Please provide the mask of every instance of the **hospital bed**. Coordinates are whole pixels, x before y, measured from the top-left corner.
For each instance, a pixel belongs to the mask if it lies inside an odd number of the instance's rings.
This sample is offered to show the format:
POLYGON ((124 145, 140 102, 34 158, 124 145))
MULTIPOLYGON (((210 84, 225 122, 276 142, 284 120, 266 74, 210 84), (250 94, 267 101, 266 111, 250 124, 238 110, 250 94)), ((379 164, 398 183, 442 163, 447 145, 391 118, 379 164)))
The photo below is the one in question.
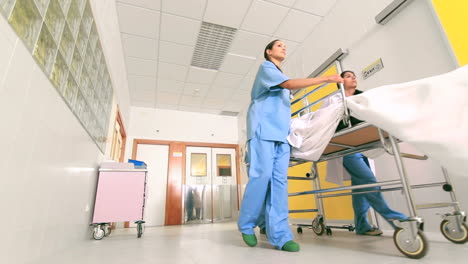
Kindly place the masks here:
MULTIPOLYGON (((290 193, 289 196, 297 196, 314 194, 317 209, 289 210, 290 213, 316 212, 317 214, 310 225, 298 224, 297 233, 302 233, 302 227, 310 227, 316 235, 322 235, 325 231, 327 235, 332 235, 331 228, 354 230, 353 225, 337 226, 327 225, 324 205, 322 199, 324 198, 358 194, 369 192, 383 192, 401 190, 404 195, 409 211, 409 218, 403 221, 396 220, 393 222, 397 228, 394 232, 393 239, 395 245, 401 253, 410 258, 418 259, 424 257, 428 250, 428 242, 423 232, 424 228, 424 222, 422 218, 417 216, 417 209, 422 209, 448 207, 453 207, 453 213, 442 215, 443 220, 440 225, 440 229, 444 237, 453 243, 462 244, 468 242, 468 235, 465 212, 461 211, 449 176, 446 169, 442 168, 445 181, 427 184, 411 185, 408 179, 402 158, 408 158, 424 160, 428 157, 404 153, 400 152, 397 138, 366 122, 351 126, 349 114, 344 100, 344 107, 343 120, 348 127, 335 133, 318 161, 312 162, 311 170, 305 177, 295 176, 289 176, 288 180, 312 181, 313 190, 294 193, 290 193), (321 189, 317 167, 318 162, 326 161, 344 156, 378 148, 383 148, 385 152, 393 156, 400 176, 398 180, 384 181, 370 184, 321 189), (451 198, 450 202, 415 205, 412 189, 442 186, 443 190, 449 193, 451 198), (351 192, 356 189, 368 188, 366 187, 382 187, 377 190, 351 192)), ((313 102, 307 102, 308 96, 326 86, 325 84, 308 92, 291 102, 292 105, 300 103, 304 105, 298 111, 291 113, 293 117, 310 111, 311 107, 318 104, 330 96, 340 92, 345 99, 343 85, 336 92, 313 102)), ((292 157, 290 161, 290 167, 312 161, 292 157)))

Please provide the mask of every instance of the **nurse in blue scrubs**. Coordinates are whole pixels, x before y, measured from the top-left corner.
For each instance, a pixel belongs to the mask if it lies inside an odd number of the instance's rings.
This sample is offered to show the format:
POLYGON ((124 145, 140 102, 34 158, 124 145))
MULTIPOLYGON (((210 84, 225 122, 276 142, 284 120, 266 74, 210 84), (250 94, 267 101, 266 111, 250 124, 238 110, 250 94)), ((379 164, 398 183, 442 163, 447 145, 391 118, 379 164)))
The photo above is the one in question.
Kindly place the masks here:
POLYGON ((286 58, 286 44, 279 40, 274 40, 267 45, 264 51, 265 62, 260 65, 251 93, 251 101, 247 116, 247 139, 248 143, 246 159, 248 166, 248 174, 249 180, 245 190, 238 222, 238 227, 246 244, 252 247, 257 245, 257 239, 253 229, 258 226, 265 228, 269 242, 278 249, 291 252, 297 252, 300 248, 298 244, 293 241, 293 235, 288 223, 288 208, 287 175, 290 153, 290 147, 286 140, 289 130, 291 110, 290 105, 290 90, 299 89, 322 83, 335 83, 344 81, 339 75, 322 76, 314 78, 298 79, 291 79, 284 75, 281 69, 281 62, 286 58))

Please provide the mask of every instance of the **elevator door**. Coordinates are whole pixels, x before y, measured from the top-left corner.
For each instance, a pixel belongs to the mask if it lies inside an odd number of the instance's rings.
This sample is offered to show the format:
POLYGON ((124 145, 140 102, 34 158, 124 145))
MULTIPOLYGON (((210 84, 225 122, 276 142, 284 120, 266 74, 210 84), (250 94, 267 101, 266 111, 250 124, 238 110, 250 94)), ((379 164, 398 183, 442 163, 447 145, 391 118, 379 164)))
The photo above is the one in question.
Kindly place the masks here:
POLYGON ((186 172, 184 190, 184 217, 183 222, 188 224, 197 223, 208 223, 233 220, 236 215, 237 209, 237 181, 235 157, 235 149, 223 148, 191 147, 187 147, 186 156, 186 172))

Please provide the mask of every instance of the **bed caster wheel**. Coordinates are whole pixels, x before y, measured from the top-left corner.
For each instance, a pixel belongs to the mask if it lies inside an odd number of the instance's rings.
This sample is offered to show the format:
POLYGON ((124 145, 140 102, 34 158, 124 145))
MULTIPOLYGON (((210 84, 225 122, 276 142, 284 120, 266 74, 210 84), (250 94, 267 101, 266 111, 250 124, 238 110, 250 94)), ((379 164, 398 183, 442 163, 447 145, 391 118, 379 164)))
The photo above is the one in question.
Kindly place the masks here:
POLYGON ((303 229, 300 227, 297 228, 297 233, 300 234, 304 233, 303 232, 303 229))
POLYGON ((104 238, 105 236, 105 232, 101 225, 99 225, 95 227, 93 233, 93 238, 96 240, 100 240, 104 238))
POLYGON ((320 219, 319 221, 316 217, 312 222, 312 229, 315 234, 319 236, 321 236, 325 231, 325 227, 322 220, 320 219))
POLYGON ((414 259, 419 259, 425 256, 428 250, 428 243, 426 238, 422 231, 418 230, 415 238, 409 229, 396 229, 393 236, 394 243, 398 250, 407 257, 414 259))
POLYGON ((111 234, 111 226, 109 225, 105 225, 104 228, 104 236, 107 237, 111 234))
POLYGON ((454 243, 459 244, 463 244, 467 242, 468 240, 468 233, 467 228, 468 230, 466 223, 461 223, 461 225, 457 227, 457 223, 455 221, 443 220, 441 223, 440 228, 441 232, 446 239, 454 243))
POLYGON ((326 235, 331 236, 332 234, 332 232, 331 228, 326 228, 326 235))
POLYGON ((144 223, 146 222, 142 221, 138 221, 134 223, 138 224, 137 225, 137 237, 140 238, 141 238, 141 237, 144 232, 144 223))

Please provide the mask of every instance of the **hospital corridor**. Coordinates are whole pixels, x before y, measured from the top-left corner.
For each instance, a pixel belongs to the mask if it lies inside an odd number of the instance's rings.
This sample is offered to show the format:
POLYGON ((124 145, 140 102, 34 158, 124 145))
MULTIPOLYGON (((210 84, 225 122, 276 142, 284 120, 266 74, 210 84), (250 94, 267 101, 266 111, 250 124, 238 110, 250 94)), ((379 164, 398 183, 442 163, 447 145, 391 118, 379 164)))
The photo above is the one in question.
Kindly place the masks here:
POLYGON ((466 37, 468 1, 460 0, 21 0, 0 0, 0 213, 0 264, 97 263, 181 263, 185 264, 236 263, 465 263, 468 256, 468 228, 466 213, 468 207, 468 41, 466 37))

